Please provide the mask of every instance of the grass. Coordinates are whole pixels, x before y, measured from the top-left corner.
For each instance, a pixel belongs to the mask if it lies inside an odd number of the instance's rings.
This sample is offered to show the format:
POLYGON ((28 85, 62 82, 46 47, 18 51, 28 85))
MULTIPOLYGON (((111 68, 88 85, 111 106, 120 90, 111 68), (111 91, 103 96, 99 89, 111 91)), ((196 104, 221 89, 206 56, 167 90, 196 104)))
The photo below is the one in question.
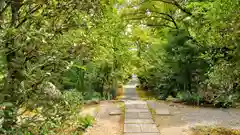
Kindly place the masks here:
POLYGON ((220 127, 210 127, 202 126, 199 126, 192 128, 193 133, 191 134, 193 135, 240 135, 240 129, 231 129, 220 127))
POLYGON ((123 86, 119 86, 121 87, 118 87, 117 91, 117 95, 116 100, 118 100, 122 98, 124 94, 124 90, 123 86))
POLYGON ((148 107, 152 115, 153 122, 154 120, 155 122, 156 115, 156 111, 149 106, 148 107))
POLYGON ((120 102, 119 105, 120 108, 122 112, 125 112, 125 106, 124 102, 120 102))
POLYGON ((143 90, 142 88, 138 87, 137 86, 136 90, 139 96, 142 100, 157 100, 155 98, 150 91, 143 90))
POLYGON ((125 106, 124 102, 119 102, 119 106, 120 108, 123 113, 122 115, 121 113, 121 117, 119 122, 120 122, 122 129, 121 127, 122 133, 123 135, 124 130, 123 132, 124 128, 124 124, 125 116, 124 118, 125 114, 125 106))

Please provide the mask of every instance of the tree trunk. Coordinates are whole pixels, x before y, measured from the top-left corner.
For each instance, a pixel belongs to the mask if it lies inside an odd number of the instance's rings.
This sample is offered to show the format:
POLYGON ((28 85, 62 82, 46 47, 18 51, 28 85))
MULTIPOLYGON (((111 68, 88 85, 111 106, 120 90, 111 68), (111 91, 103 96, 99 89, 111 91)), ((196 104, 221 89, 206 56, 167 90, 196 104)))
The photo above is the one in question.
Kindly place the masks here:
MULTIPOLYGON (((19 106, 21 103, 20 96, 20 92, 19 90, 22 79, 23 81, 23 76, 21 66, 22 68, 21 62, 16 64, 17 60, 17 53, 15 43, 14 34, 9 34, 9 33, 5 35, 6 41, 5 45, 5 49, 8 51, 5 52, 6 60, 7 71, 7 75, 5 78, 4 88, 3 91, 4 97, 3 102, 7 102, 12 104, 12 106, 8 106, 5 108, 4 115, 3 129, 8 129, 16 124, 17 116, 16 114, 19 106)), ((17 24, 19 11, 22 0, 12 0, 10 4, 11 4, 12 13, 11 28, 15 28, 16 24, 17 24)))

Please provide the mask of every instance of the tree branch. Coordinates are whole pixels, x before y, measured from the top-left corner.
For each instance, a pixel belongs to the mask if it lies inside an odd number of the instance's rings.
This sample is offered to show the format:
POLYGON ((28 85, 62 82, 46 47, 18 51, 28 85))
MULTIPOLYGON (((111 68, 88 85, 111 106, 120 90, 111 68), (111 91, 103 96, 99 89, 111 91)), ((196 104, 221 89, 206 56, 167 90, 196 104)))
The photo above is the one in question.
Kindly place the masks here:
POLYGON ((174 5, 180 9, 182 11, 191 16, 192 16, 192 13, 186 9, 182 7, 179 3, 174 0, 174 4, 172 5, 174 5))
POLYGON ((6 7, 2 7, 4 8, 0 11, 0 17, 4 11, 8 8, 9 5, 10 7, 10 3, 12 2, 8 1, 5 6, 6 7))
POLYGON ((11 12, 12 16, 11 21, 11 26, 13 26, 13 28, 16 24, 18 20, 20 7, 22 0, 12 0, 11 3, 11 12))
POLYGON ((170 4, 175 6, 185 13, 191 16, 192 14, 192 13, 188 11, 179 4, 176 0, 171 0, 174 2, 170 2, 165 0, 151 0, 154 1, 159 1, 165 3, 170 4))
POLYGON ((141 17, 136 17, 126 19, 128 20, 138 20, 146 18, 148 18, 148 19, 152 17, 157 18, 161 18, 168 21, 173 21, 165 17, 159 16, 153 16, 145 17, 147 16, 143 16, 141 17))
POLYGON ((153 2, 151 1, 155 2, 153 1, 160 2, 161 2, 173 5, 175 6, 183 12, 191 16, 193 14, 191 12, 184 8, 175 0, 169 0, 171 1, 163 0, 147 0, 145 1, 144 1, 138 4, 137 6, 143 4, 147 2, 153 2))
MULTIPOLYGON (((164 15, 170 18, 171 20, 171 22, 173 22, 177 30, 178 28, 177 23, 176 22, 172 16, 166 13, 163 13, 155 11, 149 11, 152 12, 159 14, 164 15)), ((154 8, 156 9, 155 5, 154 8)))
POLYGON ((171 4, 173 4, 173 2, 164 0, 150 0, 153 1, 158 1, 159 2, 160 1, 164 3, 171 4))
MULTIPOLYGON (((27 14, 28 15, 30 14, 30 15, 39 10, 42 6, 41 5, 37 5, 37 6, 34 7, 36 8, 32 8, 34 9, 27 14)), ((29 16, 27 16, 23 19, 22 19, 16 27, 17 28, 21 26, 22 24, 26 22, 29 17, 29 16)))
POLYGON ((159 27, 163 26, 168 27, 173 29, 177 29, 169 25, 163 24, 147 24, 147 26, 154 27, 159 27))
MULTIPOLYGON (((155 11, 150 11, 150 12, 159 14, 160 15, 166 16, 166 17, 152 16, 154 15, 146 16, 145 18, 145 16, 138 18, 131 18, 135 20, 138 19, 147 18, 154 17, 158 17, 166 20, 171 22, 175 25, 175 29, 178 29, 177 23, 176 22, 172 16, 166 13, 163 13, 155 11), (168 19, 169 17, 171 19, 168 19), (166 18, 167 16, 168 18, 166 18)), ((136 16, 138 14, 145 14, 145 12, 140 12, 136 13, 131 13, 131 15, 135 15, 136 16)))

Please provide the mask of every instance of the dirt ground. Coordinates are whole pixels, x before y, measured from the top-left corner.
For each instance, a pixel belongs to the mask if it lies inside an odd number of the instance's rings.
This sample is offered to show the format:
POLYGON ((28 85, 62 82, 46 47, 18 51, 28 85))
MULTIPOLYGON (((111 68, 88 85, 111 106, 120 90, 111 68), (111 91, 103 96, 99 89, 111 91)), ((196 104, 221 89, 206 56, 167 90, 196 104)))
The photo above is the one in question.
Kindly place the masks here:
POLYGON ((112 101, 103 101, 105 102, 101 102, 99 107, 99 111, 97 115, 96 122, 93 126, 94 127, 89 128, 84 135, 122 135, 123 133, 123 127, 124 119, 123 115, 125 114, 117 115, 110 116, 109 113, 110 112, 114 110, 119 109, 118 106, 119 104, 111 102, 112 101))
POLYGON ((161 133, 161 135, 192 135, 192 130, 189 130, 192 128, 198 126, 218 127, 222 127, 231 129, 239 129, 240 131, 240 109, 230 109, 210 108, 198 107, 183 105, 175 103, 160 102, 160 104, 168 105, 167 106, 168 108, 171 114, 171 115, 167 116, 163 116, 155 115, 155 121, 161 133))

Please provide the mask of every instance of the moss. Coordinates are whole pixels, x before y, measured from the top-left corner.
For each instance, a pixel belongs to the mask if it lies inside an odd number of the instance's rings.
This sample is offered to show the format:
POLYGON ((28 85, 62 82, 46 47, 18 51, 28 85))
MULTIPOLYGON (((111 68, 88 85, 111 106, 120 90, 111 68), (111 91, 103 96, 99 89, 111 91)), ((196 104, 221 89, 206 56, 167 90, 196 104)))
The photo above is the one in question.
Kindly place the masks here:
POLYGON ((231 129, 220 127, 209 127, 203 126, 200 126, 192 128, 193 134, 191 135, 240 135, 240 129, 231 129))
POLYGON ((148 91, 146 91, 142 89, 139 87, 137 87, 136 90, 139 96, 142 100, 156 100, 156 98, 148 91))
POLYGON ((122 112, 125 112, 125 106, 124 102, 118 102, 118 105, 122 112))
POLYGON ((122 98, 123 98, 124 93, 124 89, 122 85, 121 84, 121 88, 120 85, 117 90, 117 95, 116 100, 118 100, 122 98))
POLYGON ((149 106, 148 107, 152 115, 153 122, 154 120, 155 122, 156 115, 156 111, 149 106))

